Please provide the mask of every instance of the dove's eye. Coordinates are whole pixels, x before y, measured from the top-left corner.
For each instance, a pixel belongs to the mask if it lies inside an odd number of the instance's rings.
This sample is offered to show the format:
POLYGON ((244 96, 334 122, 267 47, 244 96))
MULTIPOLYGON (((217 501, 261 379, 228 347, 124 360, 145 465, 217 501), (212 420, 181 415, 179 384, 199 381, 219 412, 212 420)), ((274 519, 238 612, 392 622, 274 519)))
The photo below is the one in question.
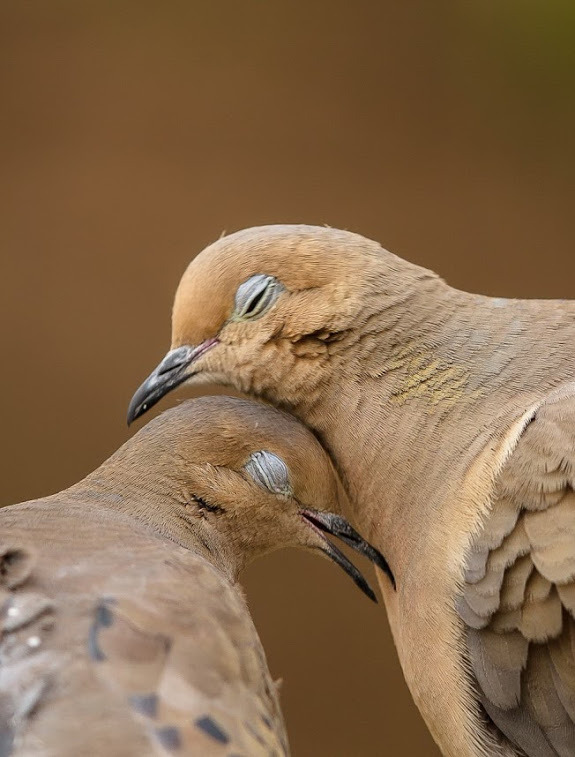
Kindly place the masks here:
POLYGON ((233 316, 234 320, 248 320, 257 318, 267 311, 276 300, 284 288, 283 286, 275 277, 263 274, 257 274, 249 278, 238 287, 235 298, 235 307, 233 316))
POLYGON ((289 478, 289 471, 287 465, 280 457, 269 451, 261 450, 252 454, 245 466, 246 471, 258 485, 266 488, 274 494, 282 494, 288 496, 292 494, 292 489, 289 478))

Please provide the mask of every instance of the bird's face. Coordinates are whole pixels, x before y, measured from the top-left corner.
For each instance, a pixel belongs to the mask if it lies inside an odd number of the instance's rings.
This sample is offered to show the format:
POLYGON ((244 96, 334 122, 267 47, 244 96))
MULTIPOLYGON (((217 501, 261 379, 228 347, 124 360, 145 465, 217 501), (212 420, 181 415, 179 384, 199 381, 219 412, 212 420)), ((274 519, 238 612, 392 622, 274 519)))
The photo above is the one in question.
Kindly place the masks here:
POLYGON ((296 383, 311 378, 321 382, 321 372, 340 340, 354 327, 362 305, 361 291, 366 268, 366 256, 377 256, 380 247, 356 235, 329 229, 301 226, 274 226, 246 230, 220 240, 206 249, 192 261, 179 286, 174 303, 171 349, 134 396, 129 411, 130 421, 142 414, 173 388, 184 383, 215 382, 233 386, 243 392, 270 396, 270 389, 282 382, 296 383))
MULTIPOLYGON (((207 525, 213 527, 231 547, 240 565, 279 548, 297 546, 325 554, 349 574, 361 590, 374 599, 373 592, 359 571, 326 537, 332 535, 367 557, 394 580, 383 556, 359 535, 341 514, 346 499, 330 459, 312 433, 292 417, 266 406, 243 400, 220 397, 207 397, 188 403, 194 414, 181 419, 178 433, 168 444, 172 459, 178 459, 179 480, 186 482, 186 471, 193 471, 187 482, 187 503, 207 525)), ((182 405, 156 420, 185 411, 182 405)))

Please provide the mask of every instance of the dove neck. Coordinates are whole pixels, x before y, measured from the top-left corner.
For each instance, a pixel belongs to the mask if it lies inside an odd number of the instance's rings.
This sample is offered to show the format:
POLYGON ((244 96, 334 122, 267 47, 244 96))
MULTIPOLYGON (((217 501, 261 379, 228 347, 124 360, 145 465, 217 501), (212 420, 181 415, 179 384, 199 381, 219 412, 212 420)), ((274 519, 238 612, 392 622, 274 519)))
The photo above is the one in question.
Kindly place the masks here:
MULTIPOLYGON (((154 538, 166 539, 203 557, 217 568, 234 583, 244 564, 221 532, 215 526, 210 514, 203 509, 204 501, 194 495, 194 486, 192 466, 186 466, 185 476, 178 476, 177 461, 161 455, 148 455, 141 450, 132 456, 129 442, 96 470, 66 492, 72 500, 91 508, 95 507, 115 511, 133 519, 154 538)), ((199 492, 203 488, 198 484, 199 492)))
MULTIPOLYGON (((468 476, 480 454, 503 435, 531 404, 560 382, 573 380, 569 377, 575 305, 497 299, 456 291, 437 278, 421 276, 418 282, 414 277, 398 297, 390 298, 383 285, 369 294, 356 331, 333 346, 328 366, 319 374, 310 372, 311 384, 283 404, 295 415, 312 428, 335 461, 353 505, 358 524, 387 557, 400 584, 420 554, 434 543, 429 534, 453 533, 452 511, 468 476), (547 347, 541 353, 541 334, 545 334, 547 347)), ((464 540, 467 524, 459 535, 464 540)), ((433 544, 440 555, 443 547, 433 544)))
MULTIPOLYGON (((326 435, 341 427, 342 418, 351 415, 351 428, 384 420, 418 417, 423 425, 440 424, 472 407, 478 420, 487 419, 504 404, 511 406, 519 396, 519 405, 565 381, 573 380, 570 373, 572 334, 575 321, 575 305, 561 301, 518 300, 488 297, 456 290, 428 271, 413 266, 395 290, 384 282, 384 277, 373 275, 364 290, 363 303, 348 328, 329 348, 329 359, 297 381, 284 380, 279 389, 263 394, 326 435), (544 360, 532 358, 539 353, 542 333, 550 346, 544 360), (297 390, 290 394, 289 387, 293 384, 297 390)), ((397 431, 395 422, 390 437, 397 431)))

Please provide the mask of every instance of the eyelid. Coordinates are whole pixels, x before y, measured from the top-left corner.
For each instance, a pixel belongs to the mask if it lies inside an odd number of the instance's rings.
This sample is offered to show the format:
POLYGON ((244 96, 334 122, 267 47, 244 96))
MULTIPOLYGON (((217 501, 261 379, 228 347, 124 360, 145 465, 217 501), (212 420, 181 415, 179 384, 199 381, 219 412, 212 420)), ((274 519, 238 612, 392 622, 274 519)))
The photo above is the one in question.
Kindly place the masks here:
POLYGON ((272 276, 264 274, 256 274, 245 281, 239 286, 236 292, 234 307, 234 318, 238 319, 247 318, 254 318, 262 314, 275 300, 284 288, 279 281, 272 276), (253 311, 249 312, 252 304, 259 295, 259 299, 253 311))
POLYGON ((267 489, 275 494, 292 495, 293 492, 289 478, 289 471, 287 465, 280 457, 269 451, 262 450, 253 453, 244 467, 246 471, 253 479, 257 484, 267 489))

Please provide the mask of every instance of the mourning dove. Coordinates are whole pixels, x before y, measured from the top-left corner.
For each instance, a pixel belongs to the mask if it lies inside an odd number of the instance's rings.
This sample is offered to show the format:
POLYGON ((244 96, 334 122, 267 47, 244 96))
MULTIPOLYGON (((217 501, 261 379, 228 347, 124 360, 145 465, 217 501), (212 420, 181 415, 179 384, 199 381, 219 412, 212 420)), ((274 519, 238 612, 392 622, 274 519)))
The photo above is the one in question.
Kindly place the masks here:
POLYGON ((155 419, 86 479, 57 495, 0 509, 0 754, 30 757, 143 757, 147 755, 286 756, 288 748, 276 690, 268 672, 265 656, 236 580, 239 571, 254 558, 277 548, 294 545, 323 552, 341 566, 369 596, 374 596, 361 574, 323 534, 333 534, 386 570, 385 560, 340 516, 327 508, 340 507, 345 498, 329 458, 310 432, 287 415, 250 401, 220 397, 187 402, 155 419))
POLYGON ((475 295, 453 289, 433 273, 405 261, 357 234, 304 225, 259 227, 238 232, 211 245, 192 261, 178 288, 174 306, 172 349, 135 395, 128 414, 135 418, 179 383, 222 382, 288 410, 312 428, 336 462, 359 524, 387 557, 398 581, 397 594, 381 581, 396 646, 413 697, 443 753, 452 757, 489 755, 572 756, 575 747, 575 302, 512 300, 475 295))

